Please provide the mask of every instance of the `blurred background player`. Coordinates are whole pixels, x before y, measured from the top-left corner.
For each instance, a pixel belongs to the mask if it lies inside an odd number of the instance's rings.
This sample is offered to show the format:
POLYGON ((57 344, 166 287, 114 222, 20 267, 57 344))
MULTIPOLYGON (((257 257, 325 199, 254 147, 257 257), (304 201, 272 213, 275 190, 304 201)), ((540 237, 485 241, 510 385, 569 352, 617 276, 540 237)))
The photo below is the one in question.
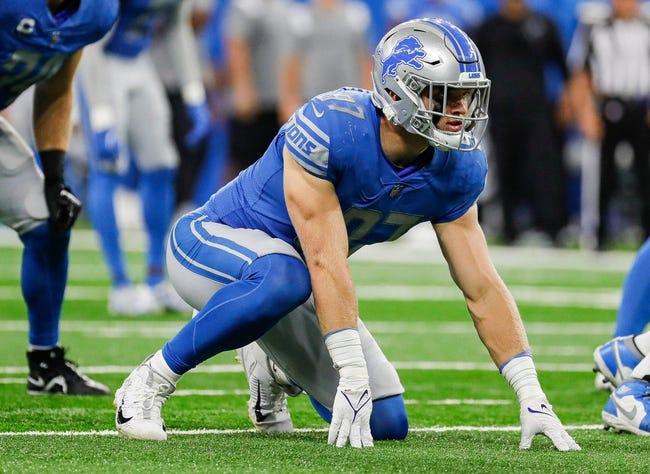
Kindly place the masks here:
POLYGON ((153 43, 167 58, 168 72, 176 74, 176 82, 191 123, 184 137, 185 146, 196 147, 208 131, 209 119, 198 59, 198 51, 188 19, 190 3, 179 0, 146 1, 122 0, 120 4, 120 17, 113 31, 105 40, 89 49, 81 67, 81 77, 88 109, 86 125, 91 160, 89 177, 88 210, 93 226, 99 235, 101 247, 112 278, 112 289, 109 296, 109 311, 114 314, 136 315, 166 310, 189 311, 165 279, 164 256, 164 240, 175 204, 174 189, 178 156, 172 137, 169 105, 160 79, 153 65, 150 50, 153 43), (129 166, 129 158, 133 158, 137 171, 138 189, 142 202, 144 227, 148 238, 146 283, 134 287, 128 275, 115 214, 114 201, 115 190, 129 166))
POLYGON ((292 3, 288 0, 232 0, 229 14, 226 20, 226 37, 228 64, 232 101, 231 119, 229 124, 230 160, 230 169, 227 173, 226 182, 251 164, 262 155, 280 127, 279 115, 279 91, 278 80, 283 52, 286 47, 288 13, 292 11, 292 3))
MULTIPOLYGON (((610 8, 591 8, 584 11, 572 45, 569 57, 574 74, 573 99, 580 129, 587 138, 600 143, 600 164, 599 168, 597 246, 602 250, 608 247, 612 221, 610 217, 612 198, 617 194, 615 190, 626 191, 618 186, 620 175, 616 160, 621 142, 628 142, 632 149, 633 161, 633 174, 638 196, 643 237, 650 236, 650 160, 650 83, 650 18, 641 15, 638 0, 612 0, 610 8)), ((591 161, 597 164, 598 158, 593 156, 591 161)))
POLYGON ((84 46, 98 40, 110 29, 117 16, 117 2, 102 0, 5 0, 0 5, 0 17, 3 23, 0 35, 0 108, 4 109, 26 89, 35 84, 33 115, 34 138, 42 166, 42 173, 38 168, 32 151, 6 120, 0 117, 0 220, 16 231, 24 245, 21 274, 21 286, 29 317, 29 348, 27 355, 29 370, 27 388, 29 394, 58 393, 74 395, 107 395, 109 391, 107 387, 84 376, 73 363, 65 358, 65 352, 59 345, 59 323, 67 277, 70 230, 81 208, 80 202, 65 184, 63 178, 63 165, 71 127, 70 121, 73 99, 73 78, 84 46))
POLYGON ((555 105, 551 103, 547 95, 546 68, 551 64, 558 68, 564 80, 568 76, 561 41, 554 23, 547 17, 530 9, 524 0, 501 0, 499 12, 485 20, 477 29, 474 38, 482 53, 493 84, 490 106, 490 135, 493 147, 491 151, 497 166, 498 185, 503 221, 503 239, 505 243, 514 243, 522 230, 519 217, 522 205, 531 208, 534 227, 543 232, 550 241, 556 243, 560 231, 566 223, 566 178, 560 145, 557 139, 555 119, 555 105))
POLYGON ((332 0, 314 0, 310 3, 294 7, 288 19, 289 24, 287 45, 279 75, 280 101, 280 120, 284 122, 307 100, 319 94, 345 86, 370 88, 371 64, 368 37, 370 14, 365 4, 358 1, 332 0))

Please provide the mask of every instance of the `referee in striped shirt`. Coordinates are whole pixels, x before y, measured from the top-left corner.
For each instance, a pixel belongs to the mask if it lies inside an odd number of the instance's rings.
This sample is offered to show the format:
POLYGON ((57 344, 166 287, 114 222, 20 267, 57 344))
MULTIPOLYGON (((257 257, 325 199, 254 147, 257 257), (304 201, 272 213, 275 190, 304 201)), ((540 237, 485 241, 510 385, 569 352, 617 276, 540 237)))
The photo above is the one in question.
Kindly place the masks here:
POLYGON ((582 10, 579 27, 569 53, 569 61, 575 72, 573 84, 574 105, 580 128, 587 138, 601 141, 598 239, 598 249, 606 249, 608 225, 607 217, 609 204, 616 186, 617 172, 614 157, 615 149, 620 142, 627 141, 634 151, 634 168, 641 205, 641 222, 646 238, 650 235, 650 20, 641 15, 638 0, 612 0, 611 9, 602 4, 595 4, 582 10))

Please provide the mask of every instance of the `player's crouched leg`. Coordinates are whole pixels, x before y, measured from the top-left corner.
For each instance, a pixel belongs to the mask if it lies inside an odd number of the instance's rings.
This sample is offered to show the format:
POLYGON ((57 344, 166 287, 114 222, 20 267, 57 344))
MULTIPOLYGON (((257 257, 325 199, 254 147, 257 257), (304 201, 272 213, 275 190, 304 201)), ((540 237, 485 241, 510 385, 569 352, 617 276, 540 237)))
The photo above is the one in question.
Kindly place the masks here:
MULTIPOLYGON (((405 439, 408 433, 408 418, 406 412, 403 396, 400 394, 376 400, 373 400, 373 408, 370 421, 371 432, 374 440, 401 440, 405 439)), ((310 397, 311 403, 320 416, 330 424, 332 416, 331 411, 321 404, 315 398, 310 397)))

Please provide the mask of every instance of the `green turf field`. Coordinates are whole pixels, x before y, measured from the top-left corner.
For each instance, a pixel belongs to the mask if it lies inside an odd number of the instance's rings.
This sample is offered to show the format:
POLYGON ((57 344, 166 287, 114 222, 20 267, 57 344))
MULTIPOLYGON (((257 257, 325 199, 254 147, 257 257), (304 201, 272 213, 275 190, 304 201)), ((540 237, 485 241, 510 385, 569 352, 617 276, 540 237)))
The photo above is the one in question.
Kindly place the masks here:
MULTIPOLYGON (((7 242, 0 244, 0 472, 11 472, 228 471, 391 472, 453 471, 508 472, 537 471, 550 472, 648 472, 648 439, 605 432, 598 427, 606 395, 594 392, 590 369, 592 348, 608 338, 614 317, 616 298, 630 254, 614 262, 567 253, 558 258, 509 259, 505 250, 501 273, 521 302, 520 306, 547 395, 584 450, 576 453, 557 453, 546 439, 538 438, 529 452, 518 451, 518 410, 512 392, 494 368, 475 333, 468 314, 441 261, 433 265, 421 263, 381 263, 372 259, 352 261, 362 316, 399 372, 405 387, 412 433, 405 442, 378 442, 373 450, 337 449, 326 445, 326 426, 313 411, 305 395, 289 400, 297 434, 267 437, 252 431, 246 414, 247 384, 231 353, 222 354, 207 362, 203 371, 186 375, 163 412, 171 434, 167 443, 134 442, 114 436, 112 398, 32 397, 25 395, 26 315, 19 291, 19 248, 7 242)), ((135 319, 109 317, 106 311, 107 275, 98 252, 87 245, 72 250, 68 297, 64 309, 62 343, 71 349, 69 356, 114 390, 141 359, 155 350, 184 323, 185 315, 156 315, 135 319)), ((142 253, 129 252, 129 261, 136 275, 141 274, 142 253)))

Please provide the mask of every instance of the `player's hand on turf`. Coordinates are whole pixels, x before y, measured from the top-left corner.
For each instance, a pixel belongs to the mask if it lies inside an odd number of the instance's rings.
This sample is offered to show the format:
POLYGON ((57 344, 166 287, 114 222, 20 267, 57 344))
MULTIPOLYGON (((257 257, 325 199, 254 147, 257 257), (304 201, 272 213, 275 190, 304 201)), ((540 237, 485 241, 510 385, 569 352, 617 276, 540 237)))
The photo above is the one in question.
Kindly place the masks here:
POLYGON ((355 448, 365 448, 374 446, 370 429, 370 418, 372 410, 372 400, 368 383, 349 385, 342 379, 339 385, 334 401, 332 419, 329 431, 328 444, 334 444, 338 447, 344 447, 349 440, 351 446, 355 448))
POLYGON ((73 192, 63 183, 59 181, 49 181, 46 179, 44 185, 44 190, 45 198, 49 213, 49 220, 56 230, 62 232, 69 230, 73 225, 77 218, 82 208, 81 202, 73 192))
POLYGON ((553 411, 552 406, 544 397, 539 398, 534 398, 521 401, 521 407, 520 418, 522 431, 521 436, 520 449, 530 449, 534 436, 538 434, 542 434, 548 437, 553 443, 556 448, 561 451, 569 451, 580 450, 580 447, 566 431, 558 417, 553 411))

